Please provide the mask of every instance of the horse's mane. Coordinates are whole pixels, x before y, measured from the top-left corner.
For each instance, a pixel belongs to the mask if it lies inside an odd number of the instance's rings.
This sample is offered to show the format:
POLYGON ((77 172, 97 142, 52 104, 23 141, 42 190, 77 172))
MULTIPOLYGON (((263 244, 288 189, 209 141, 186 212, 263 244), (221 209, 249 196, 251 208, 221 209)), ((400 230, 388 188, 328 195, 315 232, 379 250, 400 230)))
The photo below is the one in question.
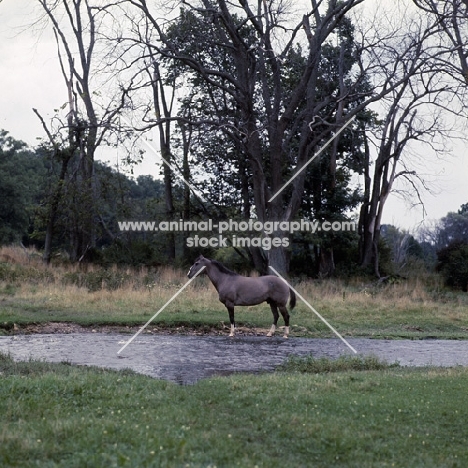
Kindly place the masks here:
POLYGON ((229 269, 219 262, 215 260, 209 259, 211 263, 217 267, 220 272, 233 276, 239 276, 238 273, 235 272, 229 269))

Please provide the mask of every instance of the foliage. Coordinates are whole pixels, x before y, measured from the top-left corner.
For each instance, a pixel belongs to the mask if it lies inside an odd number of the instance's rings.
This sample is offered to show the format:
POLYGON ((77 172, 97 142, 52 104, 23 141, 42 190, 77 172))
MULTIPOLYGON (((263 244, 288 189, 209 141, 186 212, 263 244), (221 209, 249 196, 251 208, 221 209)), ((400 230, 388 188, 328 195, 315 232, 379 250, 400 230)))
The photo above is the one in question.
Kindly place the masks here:
POLYGON ((437 268, 443 275, 448 286, 467 292, 468 290, 468 241, 456 240, 458 241, 453 241, 446 247, 437 252, 438 262, 437 268))
MULTIPOLYGON (((150 232, 120 232, 118 221, 161 221, 166 220, 164 202, 164 187, 162 182, 148 175, 143 175, 134 179, 101 162, 94 162, 94 187, 93 191, 95 211, 97 222, 94 228, 96 240, 96 249, 88 249, 86 260, 102 264, 155 265, 167 263, 164 252, 165 234, 150 232)), ((35 150, 27 149, 25 144, 9 136, 5 130, 1 132, 0 143, 0 245, 18 242, 43 248, 51 205, 59 181, 60 163, 46 147, 41 146, 35 150)), ((55 234, 53 244, 54 254, 66 252, 67 256, 73 259, 73 238, 76 228, 84 229, 79 223, 77 194, 75 184, 66 178, 63 182, 54 225, 55 234)), ((174 190, 176 206, 181 207, 182 194, 180 190, 174 190)), ((76 164, 75 157, 72 157, 70 164, 76 164)), ((178 244, 182 244, 183 240, 179 235, 178 244)))
MULTIPOLYGON (((183 121, 179 128, 179 147, 189 139, 194 170, 192 175, 199 180, 198 186, 223 216, 232 216, 236 212, 247 218, 252 215, 254 208, 254 179, 245 130, 246 118, 236 98, 242 91, 236 89, 236 80, 240 79, 241 72, 236 66, 236 45, 229 46, 224 35, 207 11, 182 10, 179 19, 171 25, 166 38, 180 55, 193 57, 203 68, 222 71, 223 75, 228 74, 232 80, 214 76, 209 82, 189 64, 183 65, 183 61, 168 61, 168 77, 180 72, 190 84, 190 92, 182 99, 179 114, 183 121), (215 38, 208 45, 202 37, 209 36, 215 38)), ((261 163, 264 168, 264 183, 271 187, 279 169, 286 180, 291 176, 300 159, 304 143, 303 135, 310 122, 309 110, 310 102, 303 100, 287 127, 287 139, 282 143, 281 156, 285 161, 281 168, 274 168, 274 153, 273 144, 276 118, 273 101, 289 103, 310 66, 308 49, 296 44, 282 54, 279 77, 274 78, 274 66, 271 59, 262 58, 260 43, 265 40, 252 24, 233 14, 231 19, 237 25, 245 45, 251 47, 251 62, 267 68, 252 76, 252 87, 254 106, 252 117, 260 128, 261 163)), ((300 211, 296 214, 302 218, 332 221, 347 220, 349 212, 361 202, 360 190, 351 187, 350 181, 353 172, 363 173, 363 135, 352 126, 344 132, 337 148, 325 151, 317 163, 308 167, 300 211)), ((358 50, 354 40, 354 27, 346 16, 338 24, 334 40, 326 41, 321 52, 316 81, 312 83, 315 102, 329 102, 323 106, 318 104, 313 123, 313 135, 324 135, 307 148, 307 158, 312 158, 313 154, 329 137, 329 121, 335 110, 335 101, 327 101, 329 96, 339 94, 340 80, 352 87, 353 70, 357 63, 358 50)), ((322 251, 349 245, 349 235, 338 233, 323 234, 298 240, 311 253, 307 271, 314 276, 322 272, 320 265, 323 261, 322 251)), ((370 84, 364 76, 356 89, 360 96, 365 96, 370 84)), ((359 126, 372 119, 372 113, 364 111, 357 114, 359 126)), ((360 104, 361 99, 345 103, 348 111, 360 104)), ((290 258, 296 266, 301 263, 301 258, 290 258)), ((291 186, 284 191, 290 196, 291 186)))
POLYGON ((292 238, 292 242, 290 270, 294 276, 299 276, 303 275, 313 278, 321 275, 319 265, 321 251, 333 244, 333 258, 335 269, 333 276, 341 278, 347 278, 355 276, 361 276, 363 272, 359 265, 358 261, 359 237, 357 232, 353 231, 345 231, 341 232, 319 233, 303 232, 295 233, 292 238))
POLYGON ((439 248, 448 247, 451 243, 459 241, 464 241, 468 240, 468 211, 464 210, 464 206, 462 206, 458 213, 450 212, 444 217, 440 221, 438 228, 438 234, 437 247, 439 248))
POLYGON ((0 281, 10 283, 27 282, 31 284, 46 284, 54 281, 54 276, 50 271, 31 265, 12 264, 5 262, 0 262, 0 281))
MULTIPOLYGON (((93 255, 93 262, 109 263, 148 264, 165 261, 160 254, 160 246, 164 241, 162 235, 154 245, 155 236, 148 237, 148 233, 120 233, 118 226, 119 220, 148 220, 161 218, 164 212, 163 187, 162 183, 150 176, 140 176, 135 180, 100 162, 95 162, 95 179, 96 211, 99 222, 96 227, 97 249, 93 255)), ((43 247, 50 200, 58 182, 57 173, 60 169, 58 162, 51 158, 51 154, 41 147, 34 151, 26 148, 25 144, 12 138, 3 130, 0 139, 0 245, 16 242, 43 247)), ((55 229, 59 235, 55 237, 53 245, 56 252, 62 250, 70 253, 70 239, 75 228, 76 200, 73 184, 65 183, 59 203, 55 229)))
POLYGON ((431 245, 427 243, 421 243, 416 240, 414 236, 407 231, 399 229, 391 225, 382 225, 379 251, 381 272, 384 275, 402 274, 406 276, 410 275, 415 276, 423 274, 426 271, 433 271, 435 266, 435 248, 431 245))
POLYGON ((33 222, 35 211, 44 193, 45 188, 46 162, 40 155, 27 148, 25 143, 14 139, 4 130, 0 130, 0 245, 23 241, 28 244, 28 235, 33 227, 33 222))
POLYGON ((131 276, 126 272, 117 270, 101 269, 95 269, 88 272, 82 272, 78 271, 65 273, 62 278, 62 283, 65 285, 74 285, 80 288, 84 288, 91 292, 97 291, 102 289, 111 290, 117 290, 130 282, 131 276))

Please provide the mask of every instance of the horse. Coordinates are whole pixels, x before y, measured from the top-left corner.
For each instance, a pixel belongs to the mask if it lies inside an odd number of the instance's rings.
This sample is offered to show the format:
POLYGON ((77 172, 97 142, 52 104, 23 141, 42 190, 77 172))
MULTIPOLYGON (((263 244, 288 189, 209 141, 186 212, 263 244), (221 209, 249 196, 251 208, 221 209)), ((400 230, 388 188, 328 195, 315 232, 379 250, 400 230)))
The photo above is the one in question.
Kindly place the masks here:
POLYGON ((284 338, 288 338, 289 332, 289 314, 286 306, 289 298, 290 311, 294 308, 296 303, 296 295, 281 278, 272 275, 257 277, 245 277, 230 270, 217 261, 206 258, 200 255, 190 268, 187 276, 192 279, 203 266, 207 275, 218 292, 220 302, 224 304, 228 311, 231 327, 229 336, 233 337, 235 333, 234 306, 247 306, 256 305, 266 302, 270 305, 274 320, 270 330, 266 336, 270 337, 274 335, 279 317, 278 308, 281 313, 285 323, 284 338))

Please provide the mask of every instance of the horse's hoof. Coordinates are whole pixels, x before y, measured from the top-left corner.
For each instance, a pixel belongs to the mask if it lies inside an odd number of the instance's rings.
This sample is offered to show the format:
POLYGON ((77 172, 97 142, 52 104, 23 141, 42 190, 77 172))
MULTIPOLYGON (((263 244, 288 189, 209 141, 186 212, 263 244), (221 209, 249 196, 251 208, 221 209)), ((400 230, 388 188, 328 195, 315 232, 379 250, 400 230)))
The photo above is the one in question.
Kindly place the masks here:
POLYGON ((288 337, 288 335, 282 335, 284 336, 282 337, 287 339, 288 337))

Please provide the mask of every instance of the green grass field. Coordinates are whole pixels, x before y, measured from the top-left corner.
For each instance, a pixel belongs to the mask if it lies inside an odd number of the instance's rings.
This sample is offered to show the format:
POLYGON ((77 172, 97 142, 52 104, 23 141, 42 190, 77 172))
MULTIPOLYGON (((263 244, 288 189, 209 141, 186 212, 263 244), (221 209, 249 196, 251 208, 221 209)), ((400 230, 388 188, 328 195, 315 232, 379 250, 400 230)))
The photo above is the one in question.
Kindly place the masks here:
POLYGON ((367 369, 375 366, 349 361, 331 367, 325 363, 304 362, 299 369, 297 360, 279 371, 258 376, 242 375, 204 380, 192 386, 182 386, 129 373, 75 367, 63 364, 14 363, 5 355, 0 360, 0 466, 43 467, 268 467, 414 467, 435 468, 468 466, 468 408, 467 404, 468 371, 464 369, 407 369, 383 366, 381 370, 349 370, 357 368, 367 369))

